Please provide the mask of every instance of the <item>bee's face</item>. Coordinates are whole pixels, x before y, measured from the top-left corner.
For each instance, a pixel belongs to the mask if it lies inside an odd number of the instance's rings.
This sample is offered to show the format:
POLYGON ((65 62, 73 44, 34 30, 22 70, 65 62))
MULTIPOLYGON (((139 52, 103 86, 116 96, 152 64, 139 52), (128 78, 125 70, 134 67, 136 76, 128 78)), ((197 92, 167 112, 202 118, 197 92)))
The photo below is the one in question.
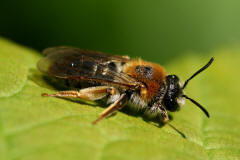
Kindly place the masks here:
POLYGON ((167 110, 172 111, 176 111, 180 109, 180 107, 184 105, 184 101, 185 101, 183 97, 182 98, 183 92, 182 87, 181 87, 179 78, 175 75, 169 75, 166 77, 167 87, 167 91, 164 98, 163 102, 167 110))

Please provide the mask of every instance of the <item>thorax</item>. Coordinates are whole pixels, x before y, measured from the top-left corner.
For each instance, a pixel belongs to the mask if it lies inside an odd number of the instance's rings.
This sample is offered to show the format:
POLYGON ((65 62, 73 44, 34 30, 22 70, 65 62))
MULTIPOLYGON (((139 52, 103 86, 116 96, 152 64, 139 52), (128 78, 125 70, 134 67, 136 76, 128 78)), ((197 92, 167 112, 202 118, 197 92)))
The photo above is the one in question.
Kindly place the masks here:
POLYGON ((140 91, 140 96, 144 101, 148 101, 152 100, 154 96, 158 93, 159 90, 161 85, 165 85, 166 78, 166 74, 164 69, 159 65, 154 63, 147 62, 140 59, 135 59, 128 62, 123 66, 122 71, 124 73, 132 77, 143 84, 146 88, 146 90, 141 92, 140 91))

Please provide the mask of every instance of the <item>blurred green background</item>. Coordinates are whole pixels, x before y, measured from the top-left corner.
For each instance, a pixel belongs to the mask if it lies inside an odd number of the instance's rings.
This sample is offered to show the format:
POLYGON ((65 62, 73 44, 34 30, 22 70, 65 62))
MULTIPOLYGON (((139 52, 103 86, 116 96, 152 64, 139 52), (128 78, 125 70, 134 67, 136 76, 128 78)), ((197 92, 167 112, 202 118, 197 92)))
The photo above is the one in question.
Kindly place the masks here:
POLYGON ((199 1, 185 0, 178 1, 160 0, 151 0, 147 1, 135 0, 87 0, 83 1, 79 0, 71 0, 67 1, 51 0, 34 1, 30 0, 14 1, 13 0, 1 2, 0 9, 0 36, 6 37, 21 44, 40 50, 50 46, 63 45, 69 45, 89 49, 97 50, 109 53, 128 55, 135 57, 140 56, 147 60, 164 63, 173 58, 181 57, 188 52, 193 51, 197 54, 205 53, 212 49, 235 45, 239 43, 240 39, 240 0, 203 0, 199 1))

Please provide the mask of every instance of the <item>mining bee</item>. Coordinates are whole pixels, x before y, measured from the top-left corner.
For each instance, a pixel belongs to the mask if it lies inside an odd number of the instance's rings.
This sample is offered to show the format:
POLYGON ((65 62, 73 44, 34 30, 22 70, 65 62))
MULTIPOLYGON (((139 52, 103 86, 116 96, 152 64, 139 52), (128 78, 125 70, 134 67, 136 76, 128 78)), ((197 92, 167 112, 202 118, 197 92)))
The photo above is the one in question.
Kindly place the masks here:
POLYGON ((187 96, 183 91, 186 87, 189 81, 201 72, 210 66, 214 59, 212 57, 209 62, 195 73, 182 85, 177 75, 167 75, 163 67, 157 64, 145 61, 141 59, 131 59, 127 56, 110 55, 95 51, 85 50, 69 47, 56 47, 54 48, 48 48, 43 52, 46 56, 38 62, 38 66, 39 70, 49 75, 58 79, 64 79, 73 82, 79 86, 83 85, 76 90, 60 91, 54 94, 43 93, 42 96, 60 97, 69 98, 79 98, 85 100, 95 101, 106 97, 109 107, 106 108, 93 123, 93 124, 121 109, 128 103, 132 107, 144 110, 146 114, 152 117, 159 118, 160 121, 167 122, 169 118, 167 111, 177 111, 184 105, 185 99, 188 99, 203 111, 208 118, 209 116, 207 110, 194 100, 187 96))

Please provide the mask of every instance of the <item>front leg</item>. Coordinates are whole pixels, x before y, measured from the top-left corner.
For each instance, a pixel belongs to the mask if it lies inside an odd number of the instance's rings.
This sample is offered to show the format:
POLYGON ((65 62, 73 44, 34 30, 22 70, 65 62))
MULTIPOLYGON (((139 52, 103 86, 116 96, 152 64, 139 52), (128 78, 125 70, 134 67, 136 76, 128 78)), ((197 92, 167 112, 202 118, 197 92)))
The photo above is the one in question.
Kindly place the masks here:
POLYGON ((169 119, 167 111, 165 107, 164 105, 163 107, 163 105, 159 103, 156 103, 148 109, 146 110, 146 114, 150 116, 151 117, 155 117, 159 116, 161 117, 163 122, 165 123, 168 122, 169 119))
POLYGON ((161 105, 160 104, 159 110, 159 114, 162 118, 164 123, 168 122, 169 120, 168 114, 166 109, 165 106, 161 105))
POLYGON ((101 99, 107 96, 108 95, 113 95, 117 93, 117 90, 115 88, 107 86, 97 86, 95 87, 91 87, 79 90, 80 91, 60 91, 54 94, 51 94, 43 93, 42 96, 60 97, 69 98, 80 98, 85 100, 89 100, 93 101, 101 99))

